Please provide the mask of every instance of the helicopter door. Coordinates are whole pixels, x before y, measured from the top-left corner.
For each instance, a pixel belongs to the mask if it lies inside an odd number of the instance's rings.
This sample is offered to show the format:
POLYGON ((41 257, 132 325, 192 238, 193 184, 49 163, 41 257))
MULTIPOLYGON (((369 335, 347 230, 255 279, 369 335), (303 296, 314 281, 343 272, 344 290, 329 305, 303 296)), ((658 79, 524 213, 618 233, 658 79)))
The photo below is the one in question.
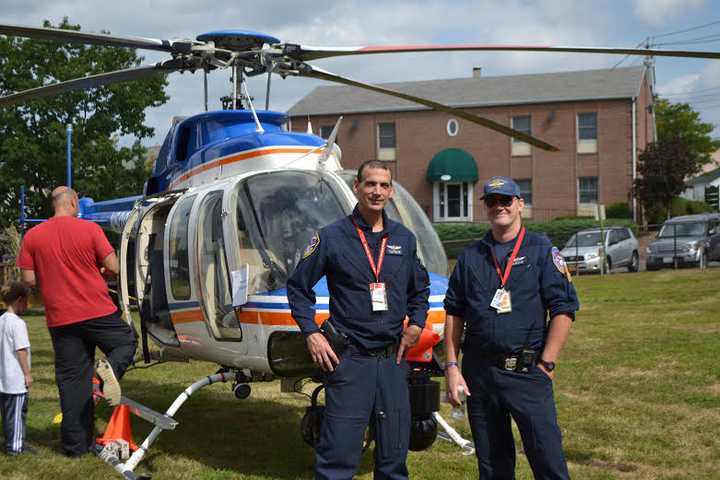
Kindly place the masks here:
POLYGON ((174 203, 174 198, 170 198, 145 210, 137 227, 137 233, 135 237, 135 257, 136 289, 137 305, 140 313, 142 330, 147 332, 160 343, 169 346, 180 346, 171 320, 166 291, 165 266, 163 251, 163 242, 166 219, 174 203))
POLYGON ((135 208, 130 214, 127 220, 122 233, 120 249, 119 262, 121 266, 119 279, 120 289, 119 299, 124 313, 124 320, 129 323, 132 321, 130 315, 130 292, 136 294, 136 277, 135 273, 136 265, 135 231, 137 220, 139 216, 139 209, 135 208))
POLYGON ((224 236, 223 227, 227 214, 223 212, 223 191, 211 191, 201 201, 197 217, 197 262, 198 282, 204 317, 216 339, 221 340, 238 341, 242 340, 242 331, 233 307, 227 258, 227 250, 224 236))

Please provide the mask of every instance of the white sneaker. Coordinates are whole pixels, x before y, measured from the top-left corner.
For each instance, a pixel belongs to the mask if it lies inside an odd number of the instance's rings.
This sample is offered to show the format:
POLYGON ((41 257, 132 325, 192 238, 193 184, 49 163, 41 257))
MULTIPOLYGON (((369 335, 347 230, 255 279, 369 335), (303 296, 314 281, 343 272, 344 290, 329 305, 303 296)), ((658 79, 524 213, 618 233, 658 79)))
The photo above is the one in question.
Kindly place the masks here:
POLYGON ((117 379, 111 366, 108 361, 104 359, 101 359, 96 361, 95 369, 97 374, 102 382, 101 390, 105 399, 109 405, 114 406, 118 405, 120 403, 121 395, 121 387, 117 379))

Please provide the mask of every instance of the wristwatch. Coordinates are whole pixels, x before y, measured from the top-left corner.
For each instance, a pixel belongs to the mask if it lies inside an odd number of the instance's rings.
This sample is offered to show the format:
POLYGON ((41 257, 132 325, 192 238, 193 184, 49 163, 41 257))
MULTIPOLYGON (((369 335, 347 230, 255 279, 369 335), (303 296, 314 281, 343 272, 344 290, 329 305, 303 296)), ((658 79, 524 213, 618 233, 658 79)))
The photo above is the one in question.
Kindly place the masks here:
POLYGON ((538 364, 542 365, 548 372, 552 372, 555 368, 556 366, 555 362, 549 362, 542 359, 538 359, 538 364))

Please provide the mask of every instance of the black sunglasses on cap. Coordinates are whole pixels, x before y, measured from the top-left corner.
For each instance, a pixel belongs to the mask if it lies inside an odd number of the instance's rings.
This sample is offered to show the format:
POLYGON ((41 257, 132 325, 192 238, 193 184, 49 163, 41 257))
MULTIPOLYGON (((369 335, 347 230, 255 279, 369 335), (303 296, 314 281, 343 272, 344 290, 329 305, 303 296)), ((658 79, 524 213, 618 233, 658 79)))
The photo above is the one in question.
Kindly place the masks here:
POLYGON ((511 196, 499 195, 495 195, 493 196, 488 196, 484 198, 485 205, 489 208, 493 208, 498 205, 502 207, 509 207, 514 201, 515 197, 511 196))

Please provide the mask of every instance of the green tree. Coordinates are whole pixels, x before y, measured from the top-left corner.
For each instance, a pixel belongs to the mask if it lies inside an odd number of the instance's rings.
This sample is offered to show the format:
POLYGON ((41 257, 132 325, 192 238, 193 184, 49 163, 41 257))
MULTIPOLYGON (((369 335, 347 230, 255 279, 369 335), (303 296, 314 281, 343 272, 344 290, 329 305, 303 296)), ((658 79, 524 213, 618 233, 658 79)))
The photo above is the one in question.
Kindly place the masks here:
POLYGON ((661 138, 656 142, 648 144, 645 151, 639 156, 638 167, 638 177, 635 182, 635 193, 645 209, 646 217, 652 223, 670 215, 673 198, 680 194, 685 188, 685 179, 689 176, 699 172, 701 166, 697 161, 682 138, 676 136, 668 138, 661 138))
POLYGON ((720 148, 720 140, 713 140, 711 136, 714 127, 712 123, 701 122, 700 112, 696 112, 688 103, 672 103, 665 99, 659 99, 655 104, 655 109, 658 140, 668 140, 674 138, 680 138, 684 143, 691 158, 701 166, 709 162, 713 153, 720 148))
MULTIPOLYGON (((168 100, 165 90, 167 82, 163 75, 148 80, 118 83, 89 90, 68 92, 52 97, 34 100, 0 110, 0 227, 6 226, 19 216, 19 193, 21 184, 27 187, 26 213, 31 216, 47 217, 51 213, 48 198, 49 193, 55 186, 66 183, 66 125, 73 124, 73 186, 83 195, 99 200, 141 193, 144 179, 147 175, 146 152, 140 141, 153 135, 153 129, 144 124, 146 108, 162 105, 168 100), (118 142, 121 136, 135 137, 134 145, 121 147, 118 142)), ((102 46, 88 46, 0 36, 0 96, 27 89, 89 75, 139 66, 143 60, 134 50, 102 46)), ((71 25, 66 17, 56 28, 80 30, 80 25, 71 25)), ((43 26, 52 27, 48 20, 43 26)))

